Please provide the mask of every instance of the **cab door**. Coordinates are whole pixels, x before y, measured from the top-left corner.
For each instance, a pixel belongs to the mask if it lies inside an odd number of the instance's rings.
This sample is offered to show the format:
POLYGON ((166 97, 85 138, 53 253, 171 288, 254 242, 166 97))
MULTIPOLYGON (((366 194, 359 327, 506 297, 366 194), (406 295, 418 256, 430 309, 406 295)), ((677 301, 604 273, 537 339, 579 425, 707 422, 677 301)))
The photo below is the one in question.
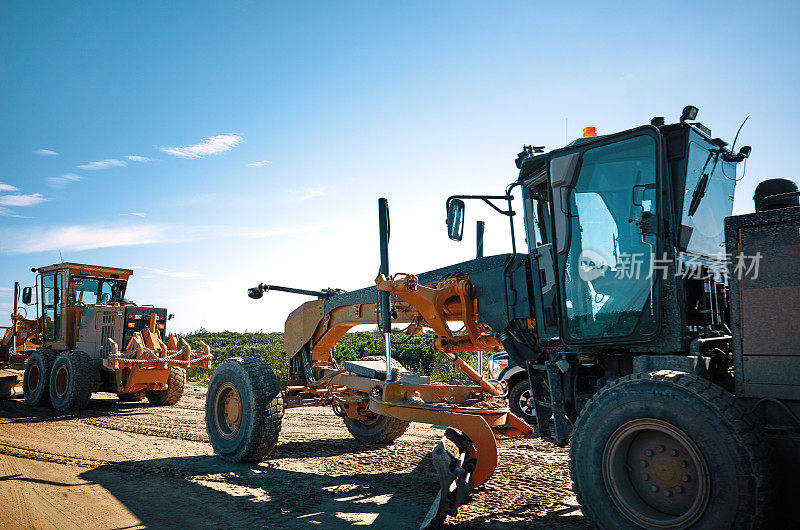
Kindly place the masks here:
POLYGON ((641 341, 653 337, 659 329, 658 294, 654 264, 659 251, 658 222, 658 190, 661 144, 660 133, 653 127, 642 127, 621 134, 583 143, 550 153, 548 160, 549 179, 552 201, 553 228, 561 310, 561 331, 564 342, 594 344, 641 341))
POLYGON ((61 340, 62 321, 61 300, 61 275, 55 271, 50 273, 42 274, 41 279, 43 314, 43 337, 44 341, 49 343, 61 340))

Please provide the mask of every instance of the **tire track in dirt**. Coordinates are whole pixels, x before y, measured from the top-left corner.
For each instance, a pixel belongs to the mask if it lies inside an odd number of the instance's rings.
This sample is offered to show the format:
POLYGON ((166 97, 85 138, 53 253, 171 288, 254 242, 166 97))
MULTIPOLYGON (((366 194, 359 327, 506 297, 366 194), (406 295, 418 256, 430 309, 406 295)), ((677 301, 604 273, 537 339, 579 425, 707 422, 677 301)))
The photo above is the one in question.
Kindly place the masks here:
POLYGON ((199 442, 208 442, 208 437, 203 426, 203 429, 179 426, 163 422, 143 420, 139 419, 131 420, 131 418, 98 417, 96 418, 85 418, 81 420, 85 424, 108 429, 145 435, 199 442))
MULTIPOLYGON (((10 504, 11 512, 20 527, 29 528, 35 528, 39 526, 39 519, 34 511, 30 507, 27 502, 26 495, 22 488, 12 488, 11 493, 10 504)), ((19 475, 17 468, 11 460, 1 456, 0 463, 5 475, 9 477, 14 477, 19 475)))
MULTIPOLYGON (((162 466, 136 461, 116 461, 60 454, 41 450, 22 444, 12 444, 0 441, 0 454, 24 459, 124 474, 133 474, 148 478, 158 477, 187 480, 196 484, 213 483, 234 485, 244 477, 252 487, 274 487, 284 481, 270 477, 269 479, 259 472, 247 471, 236 473, 209 473, 187 466, 166 465, 162 466)), ((273 526, 277 521, 274 514, 265 513, 246 499, 231 496, 226 501, 236 513, 236 525, 245 527, 273 526)), ((26 521, 20 521, 20 527, 33 528, 40 526, 28 515, 37 513, 24 504, 24 498, 18 493, 14 501, 21 509, 20 514, 26 516, 26 521)), ((288 489, 292 484, 281 484, 288 489)))

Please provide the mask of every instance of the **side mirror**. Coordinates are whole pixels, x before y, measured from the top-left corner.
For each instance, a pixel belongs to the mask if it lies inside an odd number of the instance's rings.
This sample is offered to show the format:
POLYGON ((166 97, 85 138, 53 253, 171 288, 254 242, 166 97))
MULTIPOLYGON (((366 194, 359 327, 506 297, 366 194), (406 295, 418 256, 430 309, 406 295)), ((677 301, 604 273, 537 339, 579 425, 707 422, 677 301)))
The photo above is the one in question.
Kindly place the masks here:
POLYGON ((448 237, 452 240, 461 241, 463 236, 464 216, 465 202, 460 199, 452 199, 447 206, 447 225, 448 237))
POLYGON ((175 315, 173 314, 169 314, 167 318, 167 320, 171 320, 173 319, 175 315))
POLYGON ((24 287, 22 293, 22 301, 25 305, 29 305, 31 304, 32 294, 32 288, 30 287, 24 287))

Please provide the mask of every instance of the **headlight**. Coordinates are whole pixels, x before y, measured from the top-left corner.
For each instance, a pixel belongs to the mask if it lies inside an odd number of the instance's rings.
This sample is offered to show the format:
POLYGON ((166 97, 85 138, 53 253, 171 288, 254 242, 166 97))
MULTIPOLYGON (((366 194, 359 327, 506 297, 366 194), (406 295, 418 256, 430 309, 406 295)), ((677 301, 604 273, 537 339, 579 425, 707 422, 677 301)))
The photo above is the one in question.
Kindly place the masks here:
POLYGON ((508 366, 508 359, 491 359, 488 364, 488 368, 489 374, 490 379, 496 380, 499 378, 499 374, 508 366))

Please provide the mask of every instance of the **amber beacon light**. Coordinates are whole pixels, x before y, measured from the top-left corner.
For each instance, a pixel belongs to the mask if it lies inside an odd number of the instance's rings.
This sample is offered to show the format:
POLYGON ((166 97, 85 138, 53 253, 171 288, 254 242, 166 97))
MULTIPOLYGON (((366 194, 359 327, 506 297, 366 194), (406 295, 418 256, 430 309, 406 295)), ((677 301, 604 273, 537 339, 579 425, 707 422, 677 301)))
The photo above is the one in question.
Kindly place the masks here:
POLYGON ((597 135, 596 127, 593 126, 583 127, 583 136, 584 138, 591 137, 596 137, 597 135))

